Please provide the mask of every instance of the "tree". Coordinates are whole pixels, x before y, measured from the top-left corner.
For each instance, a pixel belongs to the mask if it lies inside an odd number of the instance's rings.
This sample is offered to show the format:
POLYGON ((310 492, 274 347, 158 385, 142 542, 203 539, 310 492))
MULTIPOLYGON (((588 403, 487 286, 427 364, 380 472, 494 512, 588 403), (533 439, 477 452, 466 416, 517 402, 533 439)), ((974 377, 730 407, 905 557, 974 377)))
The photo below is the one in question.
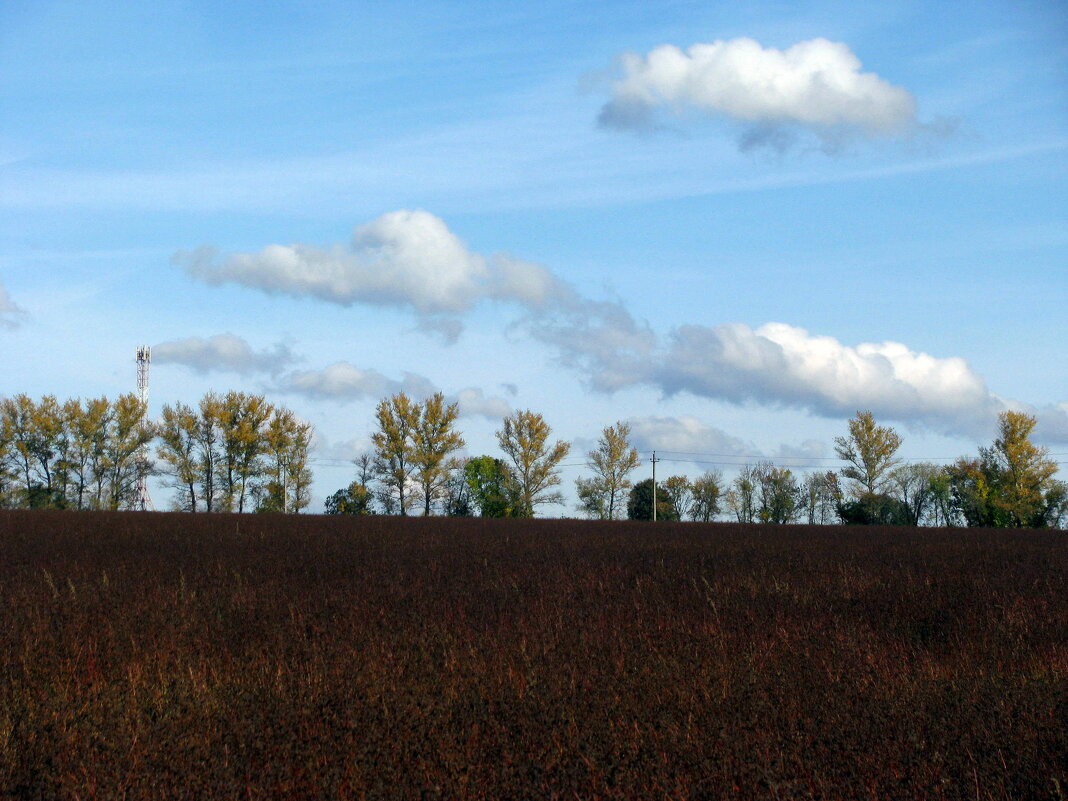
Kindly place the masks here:
POLYGON ((1063 514, 1064 499, 1068 492, 1066 485, 1055 479, 1057 464, 1048 458, 1048 451, 1029 442, 1036 418, 1020 412, 1006 411, 999 415, 999 435, 991 448, 981 447, 978 459, 960 459, 948 468, 949 480, 956 510, 970 526, 999 527, 1047 527, 1058 524, 1063 514))
POLYGON ((561 483, 556 467, 570 452, 570 443, 558 439, 552 446, 548 441, 551 430, 541 415, 528 410, 520 410, 503 420, 502 429, 497 432, 498 443, 513 465, 513 474, 517 488, 516 502, 513 508, 513 517, 533 517, 535 507, 549 503, 562 503, 564 497, 558 492, 552 492, 551 488, 561 483))
POLYGON ((947 527, 956 525, 959 520, 954 504, 951 471, 949 467, 938 467, 930 478, 931 503, 930 508, 930 524, 934 526, 943 526, 947 527))
POLYGON ((856 499, 839 503, 838 513, 842 523, 848 525, 909 525, 909 512, 907 506, 898 499, 886 494, 865 494, 856 499))
POLYGON ((720 503, 723 490, 723 476, 718 470, 709 470, 693 481, 691 485, 692 502, 690 508, 690 515, 693 520, 703 522, 709 522, 715 519, 720 511, 720 503))
POLYGON ((579 502, 577 508, 591 519, 610 519, 606 501, 607 496, 603 484, 596 478, 589 478, 581 477, 576 480, 576 492, 579 502))
POLYGON ((297 513, 310 502, 310 489, 311 475, 308 465, 308 452, 310 447, 312 432, 311 424, 300 420, 288 409, 275 407, 263 433, 263 451, 264 461, 262 467, 264 481, 256 486, 255 493, 259 500, 257 510, 290 513, 297 513))
POLYGON ((162 462, 161 468, 163 473, 171 478, 168 485, 178 490, 174 505, 178 510, 196 512, 198 505, 198 480, 202 474, 198 459, 198 448, 200 441, 200 419, 192 407, 179 402, 173 406, 163 405, 158 429, 159 443, 157 447, 157 455, 162 462))
POLYGON ((67 458, 69 477, 67 506, 74 509, 100 508, 102 504, 101 495, 92 491, 97 482, 95 477, 102 476, 101 462, 103 458, 104 440, 112 411, 110 403, 106 396, 83 403, 77 399, 67 401, 62 407, 70 443, 67 458))
POLYGON ((54 480, 57 468, 57 454, 63 431, 62 413, 54 396, 44 396, 38 404, 24 393, 0 402, 0 415, 14 471, 18 477, 23 503, 32 506, 63 506, 62 494, 55 492, 54 480))
POLYGON ((112 413, 104 442, 102 464, 107 477, 108 492, 106 508, 114 510, 135 508, 138 500, 137 486, 140 479, 152 470, 147 448, 155 437, 155 427, 145 419, 146 405, 134 392, 118 396, 112 407, 112 413))
POLYGON ((1056 481, 1057 464, 1048 458, 1048 450, 1034 445, 1029 439, 1037 422, 1035 417, 1020 412, 1008 410, 999 415, 999 434, 993 446, 992 458, 1000 477, 999 490, 994 502, 1008 523, 1014 527, 1044 527, 1049 525, 1050 507, 1048 496, 1052 493, 1058 494, 1060 482, 1056 481))
POLYGON ((337 491, 327 498, 325 504, 325 513, 332 515, 367 515, 371 513, 371 493, 365 485, 355 480, 346 488, 337 491))
POLYGON ((443 512, 446 516, 459 517, 467 517, 473 515, 472 495, 465 471, 467 460, 450 459, 446 466, 446 478, 443 484, 443 512))
MULTIPOLYGON (((689 515, 693 502, 692 485, 685 476, 671 476, 662 483, 662 490, 664 494, 674 508, 680 520, 689 515)), ((660 492, 658 489, 658 497, 660 492)))
POLYGON ((632 484, 626 476, 637 467, 639 460, 638 452, 629 444, 630 426, 623 422, 618 422, 613 426, 604 428, 596 448, 587 454, 588 459, 587 466, 596 473, 592 479, 580 478, 575 482, 582 509, 592 517, 603 519, 615 519, 621 516, 623 493, 630 489, 632 484))
POLYGON ((2 405, 0 405, 0 509, 13 507, 17 505, 15 494, 17 473, 14 468, 13 450, 11 445, 10 436, 5 424, 2 405))
POLYGON ((371 435, 376 453, 376 465, 383 487, 383 500, 388 514, 394 502, 401 515, 405 515, 412 502, 410 486, 415 469, 413 449, 413 437, 420 420, 420 407, 402 392, 380 401, 376 409, 376 418, 379 430, 371 435))
POLYGON ((415 422, 410 434, 412 441, 411 460, 424 504, 424 516, 430 516, 433 502, 444 495, 449 474, 449 466, 446 460, 450 453, 464 446, 463 437, 452 428, 458 415, 458 403, 445 404, 443 394, 438 392, 428 398, 421 406, 417 406, 417 413, 413 418, 415 422))
POLYGON ((842 500, 837 475, 834 471, 810 473, 805 476, 800 489, 802 507, 809 525, 837 522, 836 511, 838 503, 842 500))
POLYGON ((284 407, 275 407, 260 396, 230 391, 224 398, 210 391, 201 400, 196 408, 181 403, 163 406, 158 432, 157 454, 171 485, 178 491, 174 503, 176 509, 191 511, 247 510, 253 504, 257 511, 297 512, 310 502, 311 474, 308 459, 312 436, 312 426, 284 407))
POLYGON ((892 428, 877 426, 870 411, 858 411, 855 417, 848 421, 849 436, 835 438, 835 449, 839 458, 850 463, 840 474, 853 481, 852 490, 854 496, 873 495, 878 494, 888 480, 889 472, 899 461, 893 457, 901 444, 901 438, 892 428))
POLYGON ((222 400, 215 392, 209 392, 198 402, 199 416, 197 428, 197 437, 198 467, 201 499, 207 512, 219 511, 220 492, 217 477, 219 466, 222 462, 222 456, 220 450, 222 400))
POLYGON ((908 525, 919 526, 927 519, 933 508, 935 500, 933 481, 940 468, 930 463, 923 462, 900 465, 890 472, 889 483, 903 507, 908 525))
POLYGON ((756 498, 759 479, 758 471, 752 466, 746 464, 732 482, 730 489, 726 492, 725 500, 727 507, 734 515, 739 523, 751 523, 756 521, 758 512, 756 498))
POLYGON ((470 502, 481 517, 511 517, 517 491, 514 476, 506 463, 500 459, 485 455, 469 459, 464 466, 464 476, 470 492, 470 502))
MULTIPOLYGON (((628 498, 627 510, 628 520, 652 520, 653 500, 653 482, 651 478, 638 482, 631 488, 628 498)), ((680 516, 671 499, 662 486, 658 486, 656 494, 656 521, 678 521, 680 516)))
POLYGON ((788 468, 780 468, 769 462, 760 462, 756 467, 754 474, 756 481, 755 485, 759 507, 757 515, 760 522, 783 524, 794 521, 799 511, 800 492, 795 478, 788 468))
POLYGON ((374 456, 368 453, 362 453, 352 460, 356 470, 356 480, 368 488, 374 480, 377 474, 374 456))
POLYGON ((263 396, 231 391, 222 399, 218 414, 222 451, 222 459, 219 466, 223 502, 225 509, 240 512, 245 511, 245 503, 253 488, 252 482, 262 471, 260 460, 268 445, 264 430, 275 408, 263 396))

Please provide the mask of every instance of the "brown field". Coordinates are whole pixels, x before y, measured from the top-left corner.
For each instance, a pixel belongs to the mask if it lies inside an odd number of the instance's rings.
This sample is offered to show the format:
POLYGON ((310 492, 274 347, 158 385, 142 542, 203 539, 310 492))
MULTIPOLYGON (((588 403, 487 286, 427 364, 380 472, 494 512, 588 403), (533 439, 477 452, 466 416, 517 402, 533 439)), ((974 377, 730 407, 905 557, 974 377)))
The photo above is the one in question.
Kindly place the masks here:
POLYGON ((0 799, 158 799, 1068 799, 1068 537, 1062 532, 876 529, 484 520, 21 512, 0 512, 0 799))

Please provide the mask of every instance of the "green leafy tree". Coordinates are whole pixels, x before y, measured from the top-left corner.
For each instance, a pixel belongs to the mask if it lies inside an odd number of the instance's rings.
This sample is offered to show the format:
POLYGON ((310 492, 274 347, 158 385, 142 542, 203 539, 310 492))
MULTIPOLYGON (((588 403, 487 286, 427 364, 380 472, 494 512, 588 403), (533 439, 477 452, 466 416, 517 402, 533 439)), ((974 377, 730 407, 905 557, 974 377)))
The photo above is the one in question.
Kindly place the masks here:
POLYGON ((852 494, 856 497, 879 494, 889 480, 889 473, 898 462, 895 455, 902 442, 901 438, 892 428, 877 426, 871 411, 858 411, 855 417, 848 421, 849 436, 835 438, 835 449, 839 458, 851 463, 840 471, 844 477, 852 481, 852 494))
POLYGON ((841 502, 838 507, 838 513, 842 523, 848 525, 911 525, 908 507, 899 499, 887 494, 865 494, 853 500, 841 502))
POLYGON ((633 486, 627 476, 638 466, 639 458, 637 450, 629 443, 630 426, 623 422, 618 422, 614 425, 604 428, 596 448, 587 454, 587 466, 595 472, 593 478, 580 478, 575 482, 581 509, 591 517, 602 519, 615 519, 622 516, 625 493, 633 486))
POLYGON ((561 483, 557 470, 558 465, 570 452, 570 443, 558 439, 554 444, 549 444, 551 429, 541 415, 528 410, 520 410, 503 420, 502 429, 497 432, 498 443, 512 464, 512 471, 517 488, 513 517, 533 517, 535 508, 539 505, 564 502, 562 494, 551 489, 561 483))
POLYGON ((347 487, 338 491, 327 497, 325 505, 325 513, 332 515, 366 515, 371 514, 371 504, 372 496, 370 490, 363 484, 357 481, 352 483, 347 487))
POLYGON ((509 467, 503 460, 486 455, 468 459, 464 467, 464 476, 469 489, 470 503, 481 517, 511 517, 517 493, 516 483, 509 467))
MULTIPOLYGON (((652 520, 653 500, 653 482, 651 478, 636 483, 631 489, 628 496, 627 510, 628 520, 652 520)), ((657 521, 678 521, 680 516, 670 497, 664 490, 663 486, 657 485, 656 498, 657 521)))
POLYGON ((225 504, 220 504, 220 484, 218 477, 220 467, 223 463, 221 448, 221 420, 223 412, 223 401, 215 392, 209 392, 200 401, 198 406, 199 416, 197 431, 198 469, 201 489, 200 494, 206 512, 225 511, 225 504))
POLYGON ((991 459, 999 475, 999 490, 994 502, 1008 523, 1015 527, 1044 527, 1050 524, 1050 493, 1057 495, 1061 483, 1056 480, 1057 464, 1048 458, 1048 449, 1034 445, 1029 439, 1036 425, 1036 418, 1021 412, 1009 410, 999 415, 999 433, 992 450, 991 459))
POLYGON ((63 506, 62 492, 57 490, 57 471, 63 471, 60 456, 64 429, 61 409, 54 396, 44 396, 40 402, 34 402, 28 395, 21 394, 9 399, 3 399, 0 411, 14 471, 18 477, 23 504, 35 507, 63 506))

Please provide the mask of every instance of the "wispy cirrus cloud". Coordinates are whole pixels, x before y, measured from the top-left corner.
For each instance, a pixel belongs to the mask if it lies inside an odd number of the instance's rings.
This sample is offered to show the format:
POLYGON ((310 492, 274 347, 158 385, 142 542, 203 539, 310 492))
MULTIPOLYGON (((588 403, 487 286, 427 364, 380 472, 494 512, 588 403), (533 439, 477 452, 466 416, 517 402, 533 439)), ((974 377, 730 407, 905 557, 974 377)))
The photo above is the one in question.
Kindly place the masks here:
POLYGON ((742 124, 741 147, 745 149, 761 146, 784 147, 802 130, 815 135, 828 148, 836 147, 843 137, 858 136, 871 137, 901 135, 916 126, 916 102, 912 94, 875 74, 861 71, 861 61, 846 44, 819 38, 800 42, 782 50, 766 47, 749 37, 694 44, 684 50, 672 44, 661 45, 645 54, 625 53, 618 56, 618 74, 612 85, 612 98, 602 107, 598 121, 604 128, 635 129, 652 127, 664 113, 679 118, 694 114, 719 117, 742 124))
POLYGON ((16 304, 2 284, 0 284, 0 327, 11 329, 19 327, 27 315, 24 309, 16 304))
POLYGON ((323 368, 314 370, 294 371, 280 378, 278 385, 281 390, 320 400, 375 400, 402 392, 410 396, 421 398, 438 391, 435 386, 427 377, 405 371, 399 379, 390 378, 375 369, 362 369, 348 362, 340 361, 323 368))
POLYGON ((795 444, 781 444, 774 452, 765 452, 752 442, 732 435, 693 416, 692 415, 633 417, 627 421, 631 428, 631 441, 642 452, 656 451, 671 461, 690 461, 699 465, 731 464, 762 459, 770 459, 783 462, 819 460, 826 456, 826 444, 820 441, 808 440, 795 444))
MULTIPOLYGON (((402 392, 419 401, 441 390, 429 378, 416 373, 402 372, 400 378, 391 378, 375 369, 363 369, 343 360, 317 370, 295 371, 281 377, 276 384, 279 390, 318 400, 350 401, 361 400, 378 400, 402 392)), ((458 404, 460 417, 483 417, 491 419, 503 418, 511 412, 511 405, 501 397, 487 396, 481 388, 467 387, 453 394, 445 393, 446 402, 458 404)))
POLYGON ((152 359, 158 363, 183 365, 199 373, 223 371, 246 375, 257 373, 277 374, 299 359, 285 343, 277 343, 268 349, 257 351, 245 340, 233 334, 225 333, 206 338, 192 337, 159 343, 152 348, 152 359))

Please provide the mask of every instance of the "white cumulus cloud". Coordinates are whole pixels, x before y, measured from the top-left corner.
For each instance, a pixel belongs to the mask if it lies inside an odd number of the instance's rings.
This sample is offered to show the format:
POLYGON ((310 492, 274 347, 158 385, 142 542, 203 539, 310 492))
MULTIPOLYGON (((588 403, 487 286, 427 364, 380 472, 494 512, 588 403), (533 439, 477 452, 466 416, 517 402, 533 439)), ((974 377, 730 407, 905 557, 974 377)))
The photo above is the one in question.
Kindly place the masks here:
POLYGON ((656 380, 667 392, 684 391, 741 402, 750 400, 806 408, 828 416, 849 416, 859 409, 869 409, 878 415, 973 431, 975 424, 993 413, 997 405, 982 379, 959 357, 940 358, 912 350, 898 342, 844 344, 832 337, 810 335, 806 330, 783 323, 769 323, 754 329, 739 322, 712 327, 685 325, 674 331, 663 362, 655 371, 656 380))
POLYGON ((308 244, 270 245, 254 253, 233 253, 220 261, 211 247, 176 254, 175 258, 192 276, 213 284, 232 282, 270 293, 313 298, 342 305, 367 304, 410 308, 419 315, 422 327, 454 340, 461 327, 456 317, 485 299, 515 303, 536 310, 553 301, 571 297, 571 290, 544 267, 500 253, 486 257, 469 249, 439 217, 422 210, 398 210, 356 227, 351 243, 323 248, 308 244))
MULTIPOLYGON (((578 312, 539 321, 530 328, 534 336, 557 349, 562 362, 578 371, 592 389, 610 392, 630 386, 653 386, 669 396, 682 392, 713 399, 802 409, 827 417, 851 417, 857 410, 870 409, 876 416, 916 424, 949 433, 985 436, 1006 402, 991 393, 980 376, 960 357, 940 357, 914 350, 899 342, 846 344, 832 337, 809 334, 805 329, 775 321, 756 328, 738 322, 714 326, 682 325, 663 339, 632 318, 624 308, 607 304, 588 304, 584 320, 578 312)), ((1059 437, 1063 409, 1051 408, 1043 411, 1044 428, 1059 437)))
POLYGON ((206 338, 192 337, 164 342, 154 346, 152 350, 153 361, 160 363, 181 364, 201 373, 216 371, 227 371, 245 375, 256 373, 276 373, 298 360, 287 345, 278 342, 270 349, 255 351, 247 341, 229 332, 206 338))
POLYGON ((694 112, 725 117, 744 124, 743 145, 776 144, 793 129, 808 129, 829 145, 848 133, 872 136, 903 134, 916 124, 914 97, 907 91, 873 73, 861 71, 861 62, 846 44, 821 38, 800 42, 782 50, 763 46, 752 38, 741 38, 694 44, 684 50, 670 44, 658 46, 646 54, 624 53, 618 59, 620 73, 613 83, 611 100, 601 110, 600 124, 613 128, 638 128, 654 124, 658 110, 681 117, 694 112))

